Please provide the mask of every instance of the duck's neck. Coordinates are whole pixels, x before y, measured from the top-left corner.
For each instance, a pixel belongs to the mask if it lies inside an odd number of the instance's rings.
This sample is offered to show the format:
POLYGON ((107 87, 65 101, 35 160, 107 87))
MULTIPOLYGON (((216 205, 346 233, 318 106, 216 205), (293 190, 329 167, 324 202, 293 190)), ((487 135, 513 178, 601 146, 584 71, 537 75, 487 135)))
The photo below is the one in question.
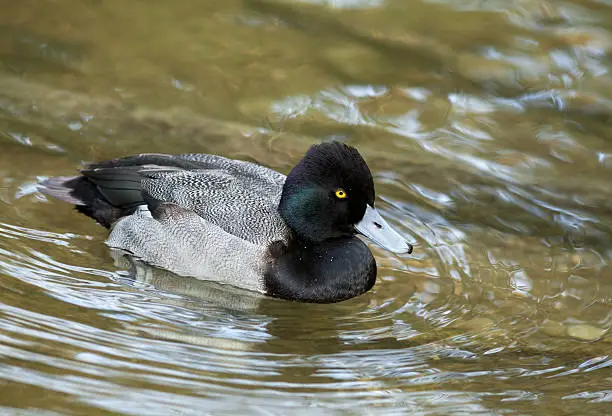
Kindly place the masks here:
POLYGON ((287 245, 282 245, 275 243, 270 247, 269 254, 271 258, 264 279, 267 294, 281 298, 306 302, 325 303, 336 302, 354 297, 366 292, 374 285, 376 278, 376 262, 368 247, 362 241, 355 237, 342 237, 315 243, 297 238, 287 245))

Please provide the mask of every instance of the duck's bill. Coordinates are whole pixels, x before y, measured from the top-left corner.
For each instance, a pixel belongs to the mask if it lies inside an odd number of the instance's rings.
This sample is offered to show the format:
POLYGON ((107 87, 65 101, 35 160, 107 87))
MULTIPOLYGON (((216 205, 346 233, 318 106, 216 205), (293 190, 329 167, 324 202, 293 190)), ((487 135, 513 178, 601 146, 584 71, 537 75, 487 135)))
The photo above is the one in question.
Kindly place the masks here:
POLYGON ((363 218, 355 227, 359 233, 370 239, 375 243, 385 249, 395 253, 411 253, 413 248, 410 244, 387 223, 376 209, 366 204, 366 211, 363 218))

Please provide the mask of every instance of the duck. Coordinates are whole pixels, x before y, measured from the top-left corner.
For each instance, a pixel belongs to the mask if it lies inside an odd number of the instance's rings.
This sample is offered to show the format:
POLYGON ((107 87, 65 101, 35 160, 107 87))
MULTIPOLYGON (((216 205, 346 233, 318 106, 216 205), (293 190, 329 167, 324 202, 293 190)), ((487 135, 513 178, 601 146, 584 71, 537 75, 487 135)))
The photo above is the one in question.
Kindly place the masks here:
POLYGON ((367 293, 376 282, 377 266, 371 250, 359 235, 393 253, 412 253, 413 246, 387 223, 375 206, 375 188, 370 168, 356 148, 337 140, 313 145, 287 175, 256 163, 210 154, 139 154, 86 165, 77 176, 52 177, 41 182, 38 188, 43 194, 74 205, 77 210, 110 230, 106 245, 149 265, 169 271, 177 275, 213 281, 291 301, 318 303, 340 302, 367 293))

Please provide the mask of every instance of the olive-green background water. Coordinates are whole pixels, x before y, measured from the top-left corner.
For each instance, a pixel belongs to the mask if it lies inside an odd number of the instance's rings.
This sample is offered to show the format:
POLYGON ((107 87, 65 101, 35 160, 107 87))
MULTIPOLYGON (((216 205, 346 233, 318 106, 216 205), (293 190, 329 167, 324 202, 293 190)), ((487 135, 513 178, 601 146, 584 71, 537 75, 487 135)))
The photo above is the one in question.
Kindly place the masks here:
POLYGON ((546 1, 532 0, 312 0, 176 1, 144 0, 26 0, 1 2, 0 23, 0 414, 413 414, 417 415, 532 414, 604 414, 612 412, 612 124, 612 3, 605 0, 546 1), (379 281, 370 293, 335 305, 308 305, 279 301, 114 261, 103 243, 107 231, 60 202, 49 200, 36 191, 36 182, 52 175, 72 175, 83 163, 139 152, 206 152, 253 160, 286 173, 310 144, 332 138, 358 146, 374 173, 381 211, 415 247, 413 255, 394 256, 373 246, 379 265, 379 281))

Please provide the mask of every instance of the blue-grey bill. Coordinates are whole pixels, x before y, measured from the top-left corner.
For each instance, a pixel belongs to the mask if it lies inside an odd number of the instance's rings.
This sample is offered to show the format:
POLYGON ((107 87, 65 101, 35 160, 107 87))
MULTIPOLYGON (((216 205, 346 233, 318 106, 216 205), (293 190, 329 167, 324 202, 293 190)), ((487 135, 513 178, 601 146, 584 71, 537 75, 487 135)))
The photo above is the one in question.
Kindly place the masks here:
POLYGON ((410 244, 387 223, 376 209, 366 204, 366 211, 361 221, 355 225, 357 231, 378 245, 387 250, 396 253, 411 253, 413 248, 410 244))

